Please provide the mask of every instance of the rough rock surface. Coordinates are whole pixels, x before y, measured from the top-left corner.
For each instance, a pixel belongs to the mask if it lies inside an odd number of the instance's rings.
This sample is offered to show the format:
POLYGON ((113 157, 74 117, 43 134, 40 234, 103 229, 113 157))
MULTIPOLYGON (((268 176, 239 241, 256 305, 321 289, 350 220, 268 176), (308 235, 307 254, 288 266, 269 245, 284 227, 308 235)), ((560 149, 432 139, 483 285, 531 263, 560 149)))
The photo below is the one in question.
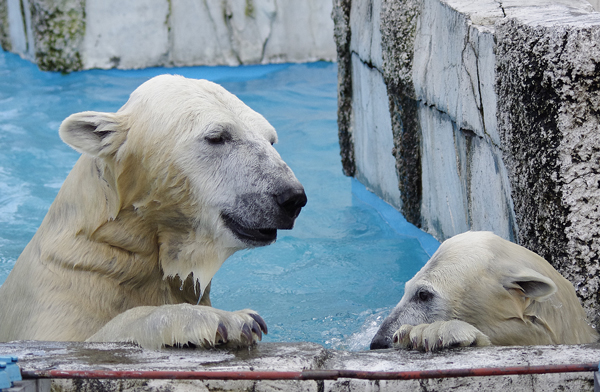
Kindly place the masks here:
POLYGON ((388 94, 394 145, 392 151, 395 161, 401 200, 401 211, 408 221, 417 225, 421 226, 420 205, 422 197, 421 174, 421 153, 419 148, 421 131, 417 113, 418 103, 415 96, 412 80, 412 67, 414 51, 414 39, 416 34, 417 22, 420 12, 420 0, 408 0, 400 2, 392 0, 382 0, 380 18, 382 57, 382 72, 388 94))
POLYGON ((350 41, 351 40, 350 19, 351 0, 333 0, 332 18, 334 22, 334 35, 337 51, 338 77, 338 132, 342 165, 345 175, 350 176, 354 176, 355 172, 354 149, 354 144, 352 140, 351 120, 352 110, 352 77, 350 41))
POLYGON ((0 43, 5 50, 10 50, 38 64, 41 69, 68 72, 74 70, 96 68, 140 68, 157 66, 225 65, 331 60, 335 58, 335 45, 333 39, 333 23, 330 17, 331 3, 318 0, 295 2, 280 0, 229 0, 223 1, 163 0, 133 1, 99 0, 3 0, 0 9, 0 43))
POLYGON ((497 26, 498 107, 499 121, 513 188, 513 199, 522 244, 542 255, 574 284, 591 318, 598 322, 600 279, 600 210, 600 99, 598 94, 600 86, 600 48, 596 45, 600 39, 600 12, 582 19, 577 9, 569 13, 557 11, 554 19, 559 25, 531 16, 507 20, 497 26))
POLYGON ((0 46, 6 50, 11 50, 12 46, 10 40, 8 29, 4 27, 8 25, 8 7, 6 1, 2 1, 0 4, 0 46))
MULTIPOLYGON (((365 352, 352 352, 329 350, 313 343, 261 343, 251 349, 238 351, 173 349, 146 351, 132 345, 107 343, 49 342, 0 343, 0 354, 18 356, 21 369, 27 371, 50 369, 60 371, 112 370, 121 371, 263 371, 300 372, 304 370, 347 370, 377 372, 395 372, 550 365, 597 364, 600 349, 599 345, 566 346, 498 347, 456 349, 434 354, 413 351, 381 350, 365 352)), ((593 372, 574 373, 540 374, 482 377, 442 378, 411 380, 370 380, 350 378, 322 380, 261 380, 178 380, 104 380, 98 379, 54 380, 53 391, 184 391, 324 391, 417 391, 440 390, 466 391, 483 390, 540 391, 558 390, 567 391, 593 391, 593 372)))
POLYGON ((545 257, 575 285, 592 321, 599 324, 600 214, 600 172, 599 99, 600 85, 597 74, 599 67, 600 14, 586 0, 371 0, 358 2, 345 0, 345 12, 356 17, 336 20, 336 29, 345 28, 353 31, 345 49, 353 71, 340 74, 340 83, 352 94, 346 94, 339 128, 347 129, 346 143, 341 143, 342 155, 354 150, 356 171, 346 170, 391 204, 401 210, 408 220, 441 240, 468 230, 490 230, 503 237, 521 244, 545 257), (387 91, 389 116, 375 105, 382 105, 382 84, 387 91), (389 184, 397 178, 399 194, 389 190, 389 184), (393 140, 392 148, 386 140, 390 128, 393 140), (395 164, 390 164, 389 155, 394 155, 395 164), (377 150, 368 146, 379 142, 377 150))

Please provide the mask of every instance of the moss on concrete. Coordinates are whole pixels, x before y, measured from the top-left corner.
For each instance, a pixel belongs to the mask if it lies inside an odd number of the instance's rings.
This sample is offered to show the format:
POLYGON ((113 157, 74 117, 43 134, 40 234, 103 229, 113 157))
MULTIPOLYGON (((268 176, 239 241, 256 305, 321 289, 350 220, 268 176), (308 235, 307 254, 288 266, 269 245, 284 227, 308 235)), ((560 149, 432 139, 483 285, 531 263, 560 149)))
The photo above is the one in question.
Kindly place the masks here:
POLYGON ((381 40, 383 60, 383 73, 387 84, 391 84, 400 89, 400 93, 407 96, 408 98, 415 99, 414 88, 412 82, 412 70, 414 51, 414 44, 417 26, 417 21, 420 14, 421 0, 383 0, 381 6, 381 40))
POLYGON ((36 46, 35 51, 36 61, 40 69, 47 71, 71 72, 82 69, 83 65, 79 50, 85 31, 85 0, 33 0, 31 4, 32 24, 36 46))
POLYGON ((352 66, 350 44, 351 37, 350 20, 350 13, 352 0, 334 0, 333 4, 332 17, 334 24, 334 34, 337 50, 338 78, 338 132, 340 147, 340 152, 344 174, 348 176, 354 176, 356 168, 354 154, 354 146, 352 138, 351 122, 352 110, 352 66))
POLYGON ((394 143, 393 153, 396 160, 396 167, 402 204, 402 213, 408 221, 420 227, 421 219, 422 179, 420 145, 421 131, 417 111, 417 105, 412 78, 413 55, 417 21, 420 11, 421 0, 383 0, 382 5, 380 26, 382 39, 383 73, 389 99, 389 107, 391 118, 394 143))
POLYGON ((245 11, 245 16, 250 18, 254 18, 255 16, 255 9, 254 5, 253 0, 246 0, 245 11))
POLYGON ((168 10, 167 14, 165 18, 165 22, 164 22, 167 27, 169 35, 171 32, 172 27, 171 25, 172 23, 171 18, 173 13, 172 0, 167 0, 168 6, 168 10))
MULTIPOLYGON (((399 180, 399 188, 402 201, 402 212, 408 221, 418 226, 420 222, 420 207, 422 194, 421 177, 420 132, 414 89, 412 82, 412 66, 416 26, 420 8, 421 0, 383 0, 381 6, 381 14, 372 16, 381 20, 383 67, 382 72, 387 89, 394 142, 393 154, 396 160, 396 168, 399 180)), ((349 176, 355 176, 354 145, 351 126, 352 122, 352 70, 350 42, 352 33, 349 22, 352 0, 335 0, 333 7, 334 33, 338 57, 338 129, 343 172, 349 176)))
POLYGON ((7 1, 3 0, 4 1, 0 1, 0 45, 4 51, 9 51, 13 48, 10 40, 9 32, 8 15, 8 8, 7 1))

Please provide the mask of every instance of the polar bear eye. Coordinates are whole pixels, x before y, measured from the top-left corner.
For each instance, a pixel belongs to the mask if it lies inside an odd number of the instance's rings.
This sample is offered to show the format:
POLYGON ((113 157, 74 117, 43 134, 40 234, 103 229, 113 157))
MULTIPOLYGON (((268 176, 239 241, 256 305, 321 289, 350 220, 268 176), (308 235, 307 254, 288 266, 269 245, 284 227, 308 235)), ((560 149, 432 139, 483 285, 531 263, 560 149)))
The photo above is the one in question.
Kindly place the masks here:
POLYGON ((417 297, 419 301, 426 302, 431 301, 431 300, 434 296, 435 295, 431 292, 425 289, 421 289, 416 293, 416 297, 417 297))
POLYGON ((205 140, 210 144, 216 145, 220 144, 224 144, 228 141, 232 140, 232 137, 230 133, 224 130, 221 130, 223 131, 211 133, 205 136, 205 140))

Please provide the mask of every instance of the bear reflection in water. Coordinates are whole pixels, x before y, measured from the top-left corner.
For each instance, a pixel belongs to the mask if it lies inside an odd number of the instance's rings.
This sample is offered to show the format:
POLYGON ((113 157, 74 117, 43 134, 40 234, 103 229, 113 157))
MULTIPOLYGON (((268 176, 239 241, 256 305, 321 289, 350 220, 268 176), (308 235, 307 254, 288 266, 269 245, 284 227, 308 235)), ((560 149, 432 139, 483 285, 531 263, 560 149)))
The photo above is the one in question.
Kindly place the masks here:
POLYGON ((563 277, 545 260, 537 254, 488 232, 467 232, 446 240, 426 264, 405 286, 405 295, 382 324, 371 343, 371 349, 377 349, 394 347, 430 351, 459 346, 576 344, 598 342, 598 333, 587 323, 585 313, 570 282, 563 277))
POLYGON ((125 105, 115 113, 84 112, 71 115, 61 125, 59 133, 64 141, 82 154, 64 183, 37 232, 20 256, 6 281, 0 288, 0 341, 19 340, 106 341, 133 342, 147 348, 187 344, 203 347, 252 345, 267 332, 266 324, 257 313, 248 309, 230 313, 210 307, 210 281, 224 261, 237 250, 271 244, 275 241, 278 229, 291 229, 307 199, 302 186, 272 145, 278 140, 275 129, 262 117, 220 86, 207 81, 187 79, 179 76, 163 75, 149 80, 134 91, 125 105))

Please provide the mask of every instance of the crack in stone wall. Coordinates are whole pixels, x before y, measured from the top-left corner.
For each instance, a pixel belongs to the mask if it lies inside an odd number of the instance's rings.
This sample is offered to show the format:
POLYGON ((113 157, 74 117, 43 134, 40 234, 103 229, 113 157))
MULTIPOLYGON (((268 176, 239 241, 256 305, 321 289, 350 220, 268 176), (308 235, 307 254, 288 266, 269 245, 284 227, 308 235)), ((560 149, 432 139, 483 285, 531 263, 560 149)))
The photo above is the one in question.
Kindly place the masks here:
POLYGON ((504 18, 505 17, 507 16, 503 5, 503 2, 499 1, 497 1, 498 5, 501 10, 504 18))

